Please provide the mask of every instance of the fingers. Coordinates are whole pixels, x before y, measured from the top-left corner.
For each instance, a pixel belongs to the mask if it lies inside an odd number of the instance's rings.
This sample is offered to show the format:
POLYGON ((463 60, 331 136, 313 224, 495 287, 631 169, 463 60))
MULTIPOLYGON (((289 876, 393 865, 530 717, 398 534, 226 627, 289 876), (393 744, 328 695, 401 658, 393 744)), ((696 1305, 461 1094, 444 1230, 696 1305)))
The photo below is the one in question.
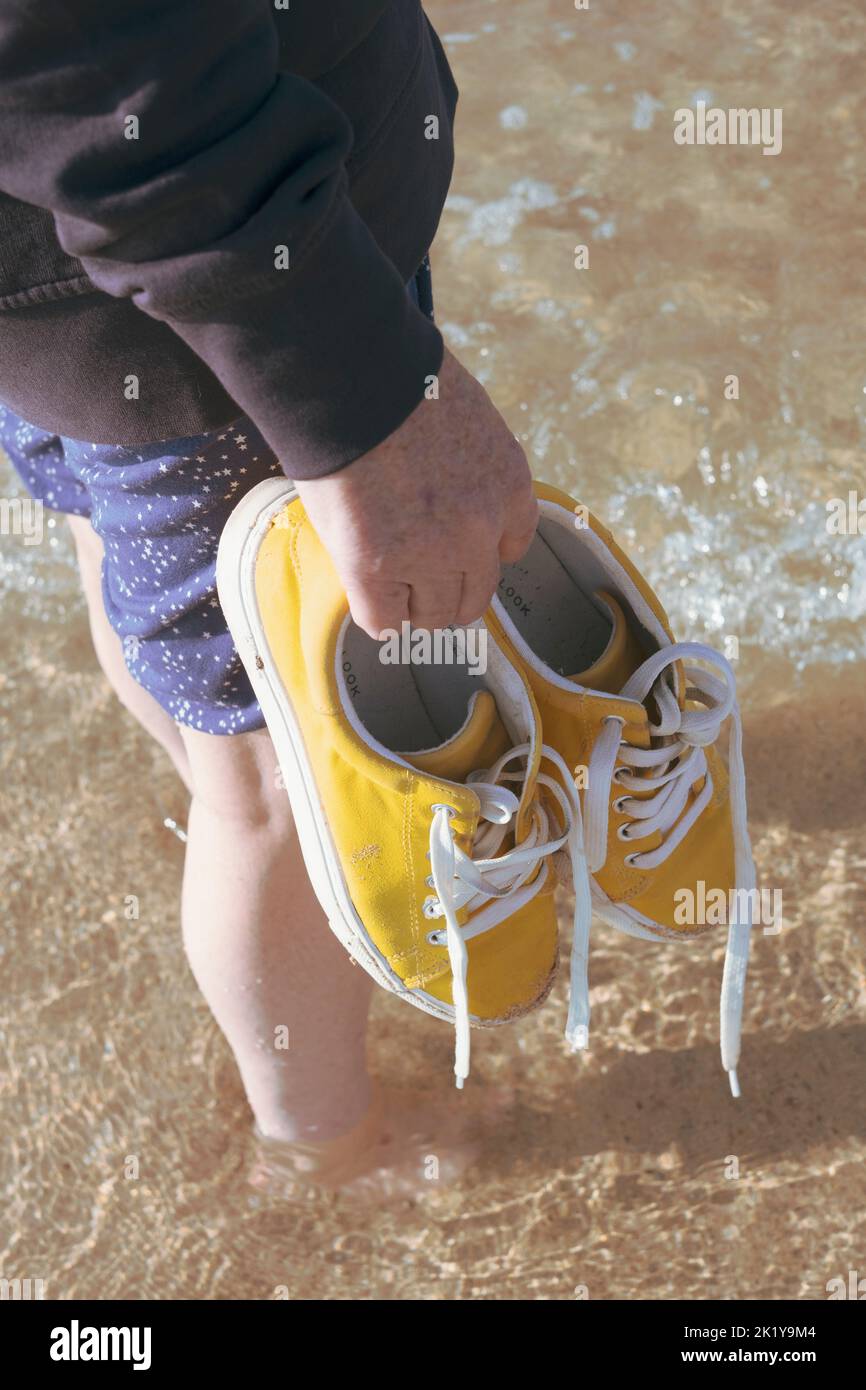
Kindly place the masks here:
POLYGON ((399 632, 404 621, 410 622, 413 628, 440 629, 454 624, 466 625, 481 617, 488 606, 499 579, 499 562, 494 558, 463 574, 449 574, 436 579, 424 578, 412 585, 366 581, 362 578, 349 581, 346 591, 353 621, 376 641, 386 628, 399 632))
POLYGON ((386 565, 401 574, 401 578, 388 580, 373 573, 358 573, 343 578, 354 622, 376 641, 385 629, 398 631, 407 620, 413 627, 428 630, 472 623, 484 614, 498 585, 501 565, 517 562, 530 546, 538 524, 538 508, 525 460, 521 460, 521 467, 511 476, 498 539, 492 516, 484 524, 471 526, 455 524, 450 561, 461 568, 442 573, 432 572, 435 553, 416 541, 408 555, 387 554, 386 565))
POLYGON ((487 563, 481 562, 463 575, 462 590, 455 620, 460 625, 470 624, 482 616, 488 607, 499 581, 500 569, 497 557, 493 555, 487 563))
POLYGON ((373 580, 365 578, 353 578, 346 581, 346 591, 353 621, 374 640, 378 640, 381 632, 386 629, 400 631, 402 622, 409 620, 409 611, 411 590, 409 584, 373 580))
POLYGON ((409 621, 413 628, 433 629, 446 627, 456 622, 463 588, 461 573, 450 573, 436 578, 423 576, 413 584, 381 581, 361 576, 344 581, 353 621, 377 641, 385 629, 400 632, 403 621, 409 621))
POLYGON ((409 605, 409 617, 413 627, 430 629, 447 627, 456 621, 462 590, 462 574, 451 573, 439 579, 424 577, 413 583, 409 605))
POLYGON ((538 504, 530 484, 524 490, 522 487, 509 506, 502 535, 499 542, 499 556, 501 563, 505 564, 517 561, 524 555, 530 544, 537 528, 539 516, 538 504))
POLYGON ((376 640, 385 629, 400 631, 403 621, 409 621, 413 627, 431 630, 455 624, 465 626, 481 618, 489 605, 499 582, 501 565, 518 560, 525 552, 534 536, 536 519, 534 513, 522 533, 512 529, 501 537, 498 552, 481 545, 463 573, 449 573, 437 577, 423 576, 411 583, 389 582, 361 575, 345 582, 353 622, 376 640))

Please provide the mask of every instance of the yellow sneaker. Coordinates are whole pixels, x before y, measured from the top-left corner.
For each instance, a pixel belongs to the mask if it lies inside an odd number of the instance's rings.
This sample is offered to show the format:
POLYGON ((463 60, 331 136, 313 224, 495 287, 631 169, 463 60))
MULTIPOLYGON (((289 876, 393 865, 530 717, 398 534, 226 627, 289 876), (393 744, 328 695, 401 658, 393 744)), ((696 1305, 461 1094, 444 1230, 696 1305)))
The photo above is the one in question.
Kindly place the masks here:
POLYGON ((454 661, 385 664, 382 647, 353 624, 339 579, 291 484, 276 478, 256 486, 239 504, 221 538, 217 569, 220 602, 267 722, 294 811, 306 867, 332 929, 355 960, 383 987, 455 1026, 457 1084, 469 1073, 469 1023, 495 1026, 539 1005, 551 986, 557 962, 557 934, 549 857, 574 839, 578 800, 539 772, 541 741, 535 700, 523 675, 479 623, 474 631, 487 661, 485 674, 470 674, 483 664, 454 661))
MULTIPOLYGON (((584 894, 589 876, 594 913, 616 928, 643 939, 684 939, 712 930, 720 912, 706 913, 706 903, 725 903, 728 941, 721 1000, 721 1051, 734 1096, 739 1094, 737 1075, 744 984, 757 894, 747 821, 740 721, 733 671, 725 657, 700 643, 675 643, 662 604, 607 531, 587 510, 553 487, 536 484, 541 517, 535 539, 521 563, 506 567, 487 619, 490 633, 525 673, 540 709, 545 741, 561 755, 582 797, 582 848, 573 857, 576 893, 584 894), (729 770, 716 747, 722 723, 730 718, 729 770), (682 663, 698 660, 714 667, 714 672, 682 663)), ((581 917, 576 930, 568 1036, 575 1047, 585 1046, 588 1036, 587 933, 581 917)))

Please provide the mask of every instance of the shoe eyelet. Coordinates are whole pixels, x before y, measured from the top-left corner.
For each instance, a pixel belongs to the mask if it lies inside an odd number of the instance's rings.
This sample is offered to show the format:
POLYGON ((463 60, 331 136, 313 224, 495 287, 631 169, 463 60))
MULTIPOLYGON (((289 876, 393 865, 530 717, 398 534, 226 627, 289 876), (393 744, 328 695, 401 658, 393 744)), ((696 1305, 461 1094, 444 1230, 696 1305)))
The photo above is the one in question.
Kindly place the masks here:
POLYGON ((632 852, 624 857, 624 864, 630 867, 637 867, 636 860, 640 857, 639 852, 632 852))
POLYGON ((615 799, 612 803, 612 808, 615 813, 624 815, 625 811, 623 806, 623 802, 631 799, 630 796, 623 796, 615 799))
POLYGON ((425 918, 429 920, 435 916, 435 909, 438 905, 436 898, 426 898, 422 907, 422 912, 425 918))
POLYGON ((426 941, 433 946, 440 947, 445 944, 442 938, 441 932, 437 929, 426 934, 426 941))
POLYGON ((622 785, 622 776, 627 770, 621 766, 615 769, 612 775, 611 781, 619 785, 622 785))
POLYGON ((428 875, 425 880, 425 886, 431 889, 435 887, 435 883, 432 875, 428 875))
POLYGON ((626 722, 622 716, 614 715, 607 715, 603 717, 601 722, 604 724, 614 721, 619 723, 621 727, 624 727, 626 722))
POLYGON ((456 816, 459 814, 456 808, 450 805, 443 803, 434 803, 431 807, 431 812, 434 813, 441 810, 446 812, 449 817, 456 816))
POLYGON ((617 838, 621 840, 629 840, 630 838, 629 829, 632 822, 626 822, 617 827, 617 838))

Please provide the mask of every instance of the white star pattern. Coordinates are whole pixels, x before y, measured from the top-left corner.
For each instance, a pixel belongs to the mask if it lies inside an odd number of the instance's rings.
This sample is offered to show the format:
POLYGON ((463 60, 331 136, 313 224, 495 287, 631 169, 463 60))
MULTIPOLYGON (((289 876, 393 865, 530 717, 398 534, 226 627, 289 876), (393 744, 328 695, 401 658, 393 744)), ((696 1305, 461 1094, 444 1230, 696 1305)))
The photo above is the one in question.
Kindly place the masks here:
POLYGON ((226 520, 240 496, 265 478, 282 473, 278 461, 250 423, 182 441, 191 454, 173 453, 171 440, 134 449, 59 438, 17 419, 7 407, 0 405, 0 441, 30 492, 56 511, 89 517, 104 543, 104 595, 109 618, 129 654, 136 652, 133 673, 177 723, 226 736, 263 727, 262 716, 223 619, 215 584, 216 547, 226 520))

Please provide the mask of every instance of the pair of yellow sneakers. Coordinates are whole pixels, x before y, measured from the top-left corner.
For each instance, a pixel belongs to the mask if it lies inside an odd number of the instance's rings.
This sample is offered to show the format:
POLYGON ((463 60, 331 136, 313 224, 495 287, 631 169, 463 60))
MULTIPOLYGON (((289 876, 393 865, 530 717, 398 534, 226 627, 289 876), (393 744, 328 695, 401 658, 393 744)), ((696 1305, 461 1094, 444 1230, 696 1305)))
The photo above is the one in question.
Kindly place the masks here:
POLYGON ((662 605, 605 528, 574 500, 551 486, 536 484, 540 518, 533 544, 519 564, 507 566, 485 621, 450 635, 399 634, 383 647, 353 624, 339 579, 290 482, 276 478, 258 485, 239 503, 222 536, 217 571, 220 602, 268 724, 294 811, 307 870, 334 933, 379 984, 455 1027, 457 1086, 469 1071, 470 1025, 502 1025, 542 1003, 556 973, 558 953, 553 887, 565 867, 575 894, 567 1039, 574 1048, 587 1046, 589 1022, 588 951, 592 915, 638 938, 679 940, 717 929, 701 920, 707 900, 731 904, 721 1003, 721 1056, 735 1096, 744 983, 756 892, 747 824, 740 721, 732 669, 724 657, 699 643, 675 643, 662 605), (730 720, 728 767, 716 748, 724 720, 730 720))

